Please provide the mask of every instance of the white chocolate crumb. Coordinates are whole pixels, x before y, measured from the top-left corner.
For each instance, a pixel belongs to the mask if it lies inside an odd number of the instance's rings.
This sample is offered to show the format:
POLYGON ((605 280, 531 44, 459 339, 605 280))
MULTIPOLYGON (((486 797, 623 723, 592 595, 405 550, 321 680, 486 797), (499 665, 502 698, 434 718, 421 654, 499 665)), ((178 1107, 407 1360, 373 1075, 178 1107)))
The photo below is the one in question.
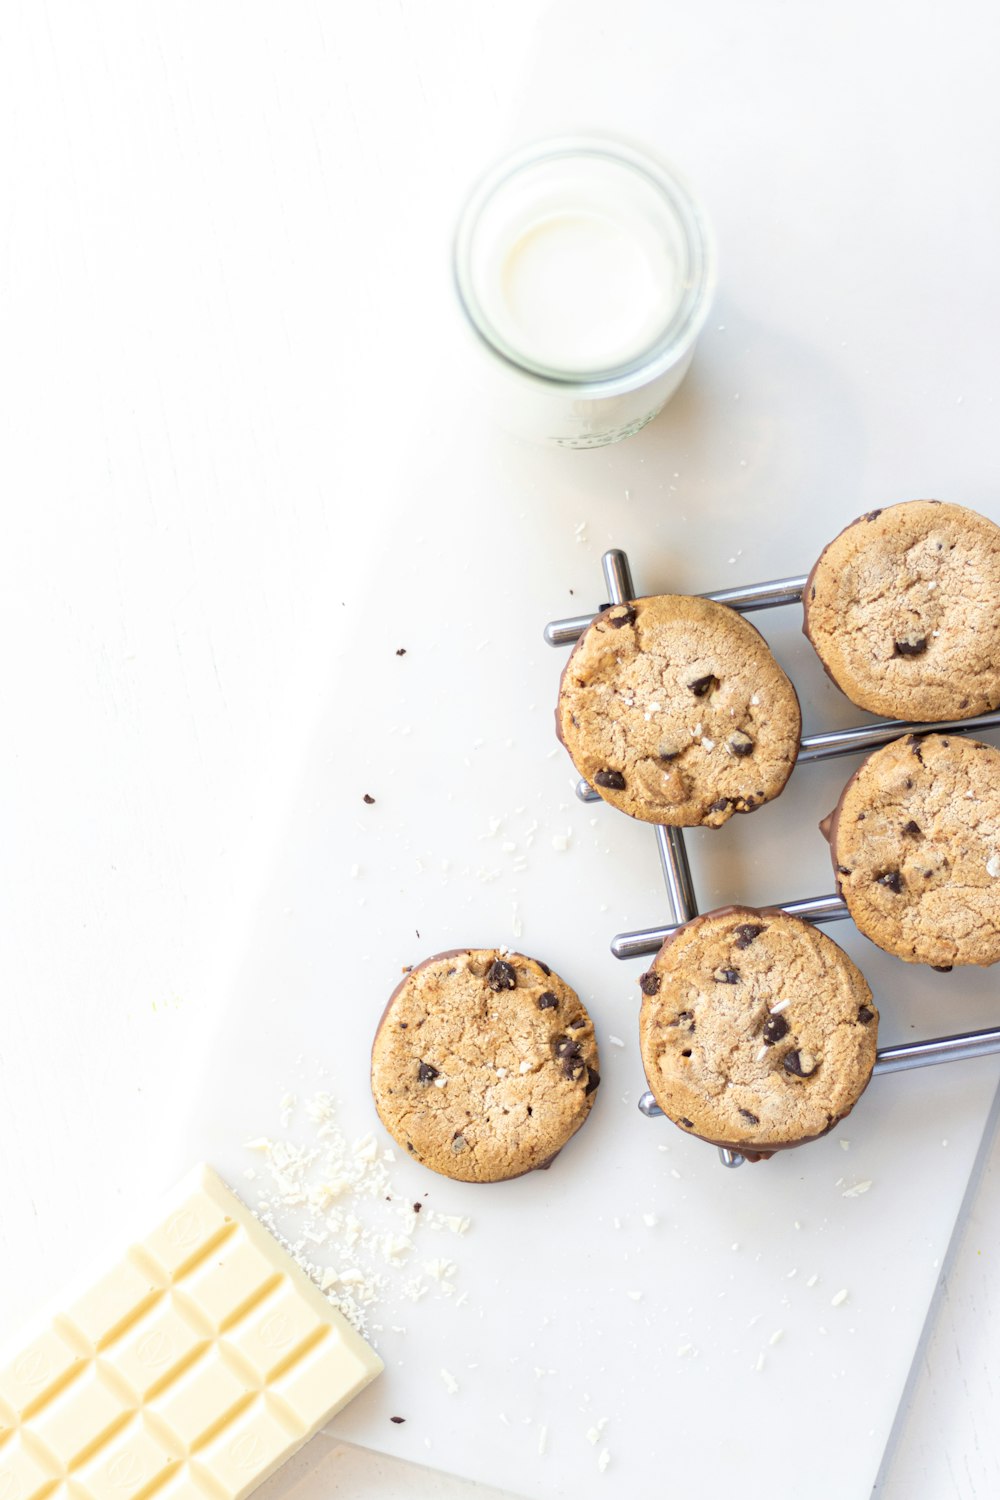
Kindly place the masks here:
POLYGON ((506 1426, 510 1425, 509 1419, 504 1412, 500 1412, 498 1415, 498 1420, 506 1426))
POLYGON ((773 1347, 784 1337, 784 1329, 779 1328, 773 1331, 769 1339, 769 1345, 773 1347))
POLYGON ((540 1456, 544 1456, 547 1445, 548 1429, 547 1425, 542 1425, 539 1430, 538 1445, 538 1452, 540 1456))
POLYGON ((642 1300, 643 1294, 642 1290, 629 1290, 626 1294, 630 1300, 637 1302, 642 1300))
POLYGON ((676 1351, 677 1357, 685 1357, 689 1355, 696 1354, 696 1348, 691 1342, 684 1342, 678 1346, 676 1351))
POLYGON ((551 842, 553 849, 557 852, 565 852, 569 849, 570 841, 570 837, 565 834, 557 834, 552 836, 551 842))
POLYGON ((453 1395, 459 1391, 459 1384, 452 1373, 442 1366, 439 1373, 448 1393, 453 1395))
POLYGON ((986 865, 987 874, 995 878, 1000 876, 1000 853, 996 853, 991 856, 986 865))
POLYGON ((749 701, 751 706, 759 706, 760 702, 759 695, 755 693, 751 696, 749 701))
POLYGON ((830 1305, 834 1307, 842 1305, 847 1299, 849 1294, 847 1288, 841 1288, 831 1299, 830 1305))
POLYGON ((658 1216, 655 1213, 649 1212, 642 1215, 643 1222, 646 1227, 651 1228, 656 1227, 659 1222, 658 1216))
POLYGON ((612 1045, 622 1048, 625 1046, 625 1042, 619 1037, 609 1033, 608 1042, 612 1045))
POLYGON ((813 1273, 807 1280, 805 1284, 810 1288, 814 1287, 818 1283, 819 1278, 817 1273, 813 1273))
POLYGON ((680 1171, 675 1168, 671 1168, 671 1176, 677 1180, 681 1180, 681 1175, 680 1171))
POLYGON ((587 1431, 586 1435, 588 1442, 595 1446, 599 1441, 610 1419, 606 1417, 602 1417, 587 1431))
POLYGON ((527 1058, 521 1061, 519 1068, 519 1074, 523 1075, 529 1072, 531 1069, 532 1064, 527 1058))
POLYGON ((789 1003, 789 999, 779 1001, 775 1006, 769 1008, 769 1012, 772 1016, 778 1014, 786 1008, 789 1003))
POLYGON ((765 1058, 769 1050, 768 1045, 762 1045, 758 1051, 755 1060, 759 1062, 765 1058))
POLYGON ((762 1350, 758 1355, 754 1368, 758 1372, 762 1371, 765 1368, 766 1358, 765 1354, 762 1350))
POLYGON ((867 1192, 872 1186, 872 1180, 865 1180, 858 1182, 843 1192, 842 1196, 846 1198, 855 1198, 860 1196, 867 1192))
POLYGON ((597 1460, 597 1467, 599 1472, 604 1473, 607 1469, 611 1460, 611 1455, 608 1449, 604 1448, 601 1452, 597 1460))
POLYGON ((842 1150, 846 1151, 850 1149, 851 1143, 849 1139, 840 1139, 839 1144, 842 1150))
POLYGON ((359 878, 361 872, 359 864, 355 863, 350 867, 350 876, 353 880, 359 878))
POLYGON ((704 750, 708 753, 714 750, 716 742, 712 739, 706 736, 702 738, 701 743, 704 750))

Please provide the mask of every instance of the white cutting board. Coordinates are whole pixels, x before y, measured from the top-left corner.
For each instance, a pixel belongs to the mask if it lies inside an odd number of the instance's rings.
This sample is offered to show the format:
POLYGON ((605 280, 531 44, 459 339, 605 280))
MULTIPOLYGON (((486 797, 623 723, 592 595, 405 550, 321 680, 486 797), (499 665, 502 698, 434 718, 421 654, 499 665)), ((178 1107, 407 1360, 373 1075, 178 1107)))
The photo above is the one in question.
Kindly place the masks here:
MULTIPOLYGON (((335 1424, 343 1437, 530 1494, 596 1494, 658 1484, 668 1472, 679 1491, 764 1497, 786 1476, 810 1475, 810 1494, 862 1494, 874 1476, 997 1084, 994 1059, 876 1081, 850 1120, 827 1140, 762 1165, 727 1173, 712 1150, 638 1114, 637 972, 608 954, 612 934, 666 918, 652 831, 605 808, 578 804, 570 762, 553 748, 552 707, 563 657, 541 641, 546 619, 600 602, 599 551, 612 542, 629 549, 639 589, 702 588, 803 570, 842 520, 877 497, 867 484, 852 504, 791 508, 792 476, 775 456, 765 482, 736 481, 704 455, 693 476, 677 454, 721 406, 727 382, 710 348, 691 385, 664 420, 623 449, 600 455, 535 454, 470 423, 460 435, 408 446, 399 490, 379 493, 381 525, 331 633, 319 712, 249 925, 244 951, 176 1159, 207 1155, 254 1203, 260 1159, 243 1144, 262 1135, 310 1146, 316 1137, 302 1103, 321 1088, 336 1095, 338 1122, 350 1139, 380 1131, 366 1084, 371 1035, 402 966, 445 947, 509 943, 544 958, 578 988, 598 1023, 604 1078, 592 1120, 548 1172, 492 1188, 454 1185, 402 1160, 389 1166, 393 1193, 473 1222, 461 1239, 420 1225, 413 1251, 372 1315, 387 1374, 335 1424), (406 1301, 403 1283, 433 1257, 454 1259, 456 1296, 406 1301), (674 464, 681 466, 680 500, 669 497, 674 464), (595 1446, 586 1436, 602 1417, 608 1422, 595 1446), (282 1096, 301 1101, 282 1122, 282 1096)), ((832 881, 817 825, 852 767, 843 762, 799 769, 779 803, 689 842, 702 905, 828 892, 832 881)), ((844 923, 832 930, 862 965, 880 1001, 886 1043, 992 1023, 1000 1012, 995 975, 915 970, 879 954, 844 923)), ((788 611, 759 618, 802 692, 808 729, 858 720, 823 677, 788 611)), ((808 372, 787 382, 791 432, 808 372)), ((312 1258, 337 1268, 336 1247, 324 1246, 312 1258)), ((792 440, 793 470, 807 456, 792 440)))
MULTIPOLYGON (((951 91, 949 117, 923 117, 905 80, 934 73, 941 39, 848 6, 820 49, 783 6, 681 17, 637 6, 633 26, 606 33, 589 6, 549 8, 529 51, 523 129, 621 124, 677 158, 703 189, 720 234, 720 293, 689 382, 661 420, 621 448, 582 454, 536 452, 494 433, 466 387, 448 293, 443 227, 456 203, 447 171, 417 180, 400 221, 406 264, 380 241, 375 268, 400 270, 373 344, 347 343, 362 429, 331 408, 331 460, 353 479, 338 518, 344 573, 331 581, 330 631, 300 672, 304 696, 271 773, 287 804, 248 866, 241 962, 226 975, 220 1027, 191 1086, 185 1125, 161 1146, 168 1166, 207 1156, 254 1202, 247 1140, 264 1135, 309 1145, 314 1131, 300 1102, 327 1088, 349 1138, 380 1132, 366 1085, 370 1036, 402 966, 444 947, 509 943, 545 959, 579 989, 597 1022, 604 1080, 592 1119, 548 1173, 489 1189, 451 1184, 401 1160, 389 1166, 394 1192, 473 1222, 464 1237, 420 1226, 410 1268, 384 1268, 391 1284, 373 1321, 388 1371, 335 1425, 342 1437, 532 1495, 633 1494, 640 1485, 695 1494, 865 1496, 877 1468, 997 1084, 995 1059, 879 1080, 833 1137, 760 1166, 726 1173, 711 1150, 637 1114, 636 973, 607 952, 612 934, 667 918, 651 830, 574 800, 572 767, 553 747, 552 712, 562 657, 541 642, 545 621, 601 602, 599 555, 609 545, 628 549, 639 590, 716 588, 806 570, 823 544, 859 511, 923 494, 970 504, 1000 520, 993 447, 999 370, 980 330, 995 292, 991 232, 985 93, 951 91), (418 1264, 453 1258, 456 1293, 407 1302, 400 1288, 418 1264), (546 98, 572 29, 579 51, 557 120, 546 98), (965 223, 958 277, 954 223, 965 223), (283 1095, 300 1100, 282 1124, 283 1095)), ((827 850, 815 829, 852 766, 802 767, 778 803, 689 842, 701 903, 781 899, 830 890, 827 850)), ((994 1023, 1000 1010, 995 975, 924 973, 882 957, 843 923, 830 930, 861 964, 879 997, 885 1043, 994 1023)), ((788 611, 757 617, 802 693, 807 730, 859 719, 821 674, 788 611)))

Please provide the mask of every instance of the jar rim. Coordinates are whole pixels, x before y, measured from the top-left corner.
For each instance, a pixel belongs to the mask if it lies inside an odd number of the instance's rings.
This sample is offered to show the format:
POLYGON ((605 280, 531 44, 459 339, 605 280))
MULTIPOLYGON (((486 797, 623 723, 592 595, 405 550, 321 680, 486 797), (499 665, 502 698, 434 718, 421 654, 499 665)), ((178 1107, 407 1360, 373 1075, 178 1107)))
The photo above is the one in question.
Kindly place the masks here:
POLYGON ((520 374, 527 374, 553 387, 595 395, 627 390, 658 377, 687 353, 707 317, 715 278, 715 246, 710 224, 698 199, 675 169, 625 140, 604 136, 561 136, 534 141, 500 159, 479 179, 466 200, 454 234, 452 268, 458 301, 475 336, 494 356, 520 374), (562 157, 602 159, 635 170, 655 189, 673 214, 688 253, 689 271, 677 303, 663 329, 644 351, 617 366, 575 374, 537 362, 513 348, 487 319, 475 291, 471 267, 472 240, 479 218, 496 193, 525 169, 562 157))

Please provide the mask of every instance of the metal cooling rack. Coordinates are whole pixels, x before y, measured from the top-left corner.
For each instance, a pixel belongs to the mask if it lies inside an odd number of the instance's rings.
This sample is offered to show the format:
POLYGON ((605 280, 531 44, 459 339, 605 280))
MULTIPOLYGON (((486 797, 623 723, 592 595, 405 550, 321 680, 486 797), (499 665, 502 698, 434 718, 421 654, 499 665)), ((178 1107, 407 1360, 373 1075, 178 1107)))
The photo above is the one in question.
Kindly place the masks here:
MULTIPOLYGON (((655 833, 667 894, 674 918, 673 923, 615 935, 610 950, 620 960, 654 955, 668 936, 699 912, 682 828, 656 825, 655 833)), ((812 762, 879 748, 906 733, 942 732, 963 733, 982 728, 1000 727, 1000 710, 961 720, 931 723, 887 721, 802 738, 796 764, 812 762)), ((878 1049, 873 1074, 879 1075, 1000 1052, 1000 1027, 878 1049)), ((801 602, 807 574, 740 588, 731 588, 701 596, 744 613, 801 602)), ((627 554, 617 548, 604 553, 602 563, 609 606, 637 598, 627 554)), ((775 903, 782 911, 818 923, 848 918, 847 905, 838 893, 775 903)), ((592 614, 549 622, 543 633, 551 646, 572 645, 596 616, 592 614)), ((639 1098, 638 1109, 650 1119, 663 1115, 650 1090, 639 1098)), ((746 1159, 739 1153, 719 1147, 719 1158, 726 1167, 740 1167, 746 1159)), ((584 779, 577 783, 576 794, 584 803, 603 800, 584 779)))

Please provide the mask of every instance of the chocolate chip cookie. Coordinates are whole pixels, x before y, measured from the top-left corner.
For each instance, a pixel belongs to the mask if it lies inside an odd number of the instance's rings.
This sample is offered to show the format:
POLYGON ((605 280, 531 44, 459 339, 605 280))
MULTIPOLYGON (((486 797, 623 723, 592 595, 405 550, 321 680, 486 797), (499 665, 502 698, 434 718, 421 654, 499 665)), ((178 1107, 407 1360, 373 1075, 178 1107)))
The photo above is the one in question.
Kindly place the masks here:
POLYGON ((868 756, 848 783, 832 815, 820 826, 828 837, 839 886, 857 927, 880 947, 906 961, 945 967, 957 965, 990 965, 1000 960, 1000 750, 958 735, 905 736, 868 756))
POLYGON ((556 716, 557 732, 582 776, 607 801, 638 820, 680 826, 722 826, 735 812, 747 813, 780 794, 795 764, 802 721, 795 691, 757 630, 732 609, 701 598, 665 594, 610 607, 597 616, 581 636, 562 674, 556 716))
POLYGON ((669 937, 641 979, 640 1046, 648 1084, 662 1110, 684 1131, 757 1160, 823 1135, 852 1109, 869 1081, 876 1056, 878 1014, 864 976, 838 946, 810 924, 776 910, 729 907, 696 918, 669 937))
POLYGON ((831 678, 855 704, 874 713, 917 723, 973 716, 1000 706, 1000 527, 978 513, 958 506, 929 500, 902 503, 861 516, 827 546, 811 572, 804 591, 804 629, 831 678))
POLYGON ((542 962, 502 949, 473 949, 439 953, 410 970, 390 998, 373 1042, 371 1076, 373 1096, 382 1122, 400 1146, 433 1171, 466 1182, 499 1182, 547 1165, 589 1116, 599 1082, 597 1048, 592 1021, 573 990, 542 962))

